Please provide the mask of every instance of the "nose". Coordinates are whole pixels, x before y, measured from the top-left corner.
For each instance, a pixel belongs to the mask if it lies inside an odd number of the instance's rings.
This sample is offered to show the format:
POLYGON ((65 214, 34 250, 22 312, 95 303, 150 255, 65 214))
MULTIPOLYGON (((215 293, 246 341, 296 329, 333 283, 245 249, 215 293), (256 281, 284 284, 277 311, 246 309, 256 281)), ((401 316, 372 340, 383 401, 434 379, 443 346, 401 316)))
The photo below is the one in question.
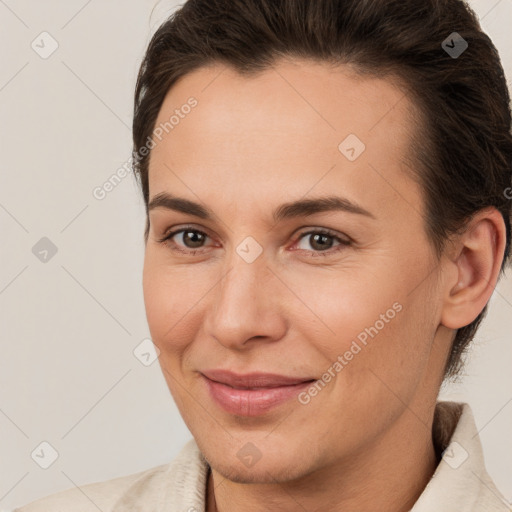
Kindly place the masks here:
POLYGON ((250 264, 245 261, 235 253, 231 259, 227 270, 211 294, 203 324, 206 334, 227 348, 238 350, 244 350, 254 346, 256 341, 265 343, 280 340, 286 332, 286 321, 283 309, 285 302, 281 298, 283 291, 283 285, 268 266, 263 254, 250 264))

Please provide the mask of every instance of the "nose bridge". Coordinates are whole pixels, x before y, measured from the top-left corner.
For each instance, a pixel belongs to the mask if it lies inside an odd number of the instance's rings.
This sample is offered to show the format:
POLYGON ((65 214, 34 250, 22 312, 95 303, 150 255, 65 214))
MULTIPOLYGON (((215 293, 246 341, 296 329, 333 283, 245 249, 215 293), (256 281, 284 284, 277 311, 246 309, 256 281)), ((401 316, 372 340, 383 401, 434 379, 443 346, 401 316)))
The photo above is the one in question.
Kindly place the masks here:
POLYGON ((267 274, 269 273, 265 259, 262 254, 254 261, 249 263, 234 250, 228 261, 228 271, 220 282, 217 292, 216 303, 217 312, 222 314, 225 320, 229 320, 232 316, 241 320, 243 316, 248 317, 244 320, 250 320, 250 318, 262 313, 264 305, 260 304, 261 297, 265 294, 265 289, 268 278, 267 274))
POLYGON ((248 247, 243 243, 233 250, 230 256, 226 258, 226 267, 212 297, 208 310, 205 324, 209 335, 215 338, 224 345, 237 346, 241 347, 247 340, 256 336, 261 337, 281 337, 283 328, 283 319, 279 318, 280 312, 276 303, 276 296, 280 293, 273 288, 278 286, 278 280, 273 279, 272 273, 267 266, 267 262, 264 253, 260 253, 254 260, 245 257, 251 250, 250 241, 248 241, 249 252, 244 252, 248 247))
POLYGON ((225 255, 226 272, 224 273, 224 277, 219 284, 218 297, 219 301, 219 305, 231 307, 231 303, 243 305, 245 301, 254 307, 258 307, 258 284, 264 284, 268 279, 268 275, 270 271, 267 266, 269 262, 267 261, 268 250, 264 251, 262 236, 256 235, 260 241, 251 236, 245 236, 237 245, 230 245, 225 255))

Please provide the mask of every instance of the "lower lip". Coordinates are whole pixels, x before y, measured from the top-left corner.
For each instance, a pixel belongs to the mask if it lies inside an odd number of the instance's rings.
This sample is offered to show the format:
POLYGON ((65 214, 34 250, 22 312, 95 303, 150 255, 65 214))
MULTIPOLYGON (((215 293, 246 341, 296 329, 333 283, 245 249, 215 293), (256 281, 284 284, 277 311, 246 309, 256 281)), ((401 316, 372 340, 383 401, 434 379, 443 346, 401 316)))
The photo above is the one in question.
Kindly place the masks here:
POLYGON ((227 385, 209 379, 204 376, 210 395, 219 406, 229 413, 241 416, 251 417, 263 414, 281 404, 297 396, 303 390, 311 385, 312 381, 303 382, 295 385, 290 385, 272 388, 250 390, 242 389, 236 389, 227 385))

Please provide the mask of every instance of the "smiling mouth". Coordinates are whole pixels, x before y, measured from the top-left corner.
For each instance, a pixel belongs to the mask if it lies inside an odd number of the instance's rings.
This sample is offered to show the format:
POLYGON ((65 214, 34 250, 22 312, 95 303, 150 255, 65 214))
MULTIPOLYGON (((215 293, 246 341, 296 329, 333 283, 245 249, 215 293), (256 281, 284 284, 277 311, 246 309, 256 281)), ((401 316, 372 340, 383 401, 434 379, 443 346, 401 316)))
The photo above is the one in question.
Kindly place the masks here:
POLYGON ((232 415, 248 417, 254 417, 263 415, 282 406, 296 398, 300 393, 310 386, 315 379, 262 386, 251 386, 233 385, 213 380, 203 374, 203 379, 206 385, 207 391, 211 399, 220 409, 232 415))

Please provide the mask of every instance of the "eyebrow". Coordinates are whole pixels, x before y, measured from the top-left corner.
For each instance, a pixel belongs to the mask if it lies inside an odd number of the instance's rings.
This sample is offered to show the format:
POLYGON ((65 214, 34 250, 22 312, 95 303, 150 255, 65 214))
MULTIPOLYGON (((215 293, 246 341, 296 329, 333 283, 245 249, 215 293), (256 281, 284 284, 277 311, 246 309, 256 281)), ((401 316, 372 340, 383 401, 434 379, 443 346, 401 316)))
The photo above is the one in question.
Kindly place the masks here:
MULTIPOLYGON (((282 204, 273 211, 272 217, 275 223, 287 219, 311 216, 318 213, 334 211, 343 211, 349 213, 361 215, 376 219, 372 213, 361 206, 345 198, 337 196, 330 196, 308 199, 302 199, 282 204)), ((148 208, 148 212, 156 208, 164 208, 191 215, 207 220, 212 220, 215 216, 213 211, 193 201, 183 198, 177 197, 165 192, 155 195, 149 203, 148 208)))

